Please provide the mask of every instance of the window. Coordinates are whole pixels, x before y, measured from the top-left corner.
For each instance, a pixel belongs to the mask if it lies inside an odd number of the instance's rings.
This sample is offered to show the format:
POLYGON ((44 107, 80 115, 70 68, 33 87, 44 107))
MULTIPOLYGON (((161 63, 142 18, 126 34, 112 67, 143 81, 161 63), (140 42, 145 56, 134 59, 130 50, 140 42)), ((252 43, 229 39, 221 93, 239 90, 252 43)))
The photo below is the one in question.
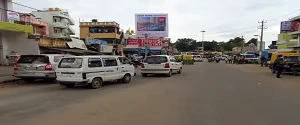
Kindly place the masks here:
POLYGON ((49 63, 49 59, 48 56, 38 55, 22 55, 18 61, 17 63, 25 63, 36 64, 49 63))
POLYGON ((102 61, 103 59, 104 67, 118 66, 118 64, 116 58, 103 58, 102 61))
POLYGON ((98 67, 102 67, 102 62, 100 58, 92 58, 88 59, 88 67, 91 68, 98 67))
POLYGON ((61 18, 59 17, 53 17, 53 22, 61 22, 61 18))
POLYGON ((54 62, 58 62, 63 56, 54 56, 54 62))
POLYGON ((130 64, 131 60, 130 62, 129 59, 125 57, 119 57, 119 61, 123 64, 130 64))
POLYGON ((170 58, 171 63, 172 62, 176 62, 176 59, 174 58, 170 58))
POLYGON ((62 33, 62 29, 60 28, 54 27, 54 33, 62 33))
POLYGON ((61 59, 61 60, 59 64, 58 68, 81 68, 82 66, 83 59, 81 58, 65 58, 61 59))
POLYGON ((150 56, 146 58, 144 62, 151 64, 157 64, 164 63, 168 62, 168 61, 167 57, 163 56, 150 56))

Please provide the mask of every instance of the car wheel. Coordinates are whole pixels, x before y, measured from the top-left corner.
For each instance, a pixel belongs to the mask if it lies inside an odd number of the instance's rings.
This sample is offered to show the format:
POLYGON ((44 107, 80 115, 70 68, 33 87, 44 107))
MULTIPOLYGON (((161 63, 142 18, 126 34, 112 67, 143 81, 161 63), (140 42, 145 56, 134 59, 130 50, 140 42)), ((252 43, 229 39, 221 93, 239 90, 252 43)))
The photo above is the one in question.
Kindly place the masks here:
POLYGON ((140 74, 144 77, 147 77, 149 75, 145 73, 140 74))
POLYGON ((178 72, 178 74, 181 74, 182 72, 182 66, 178 72))
POLYGON ((173 76, 172 75, 172 71, 171 69, 167 75, 169 77, 173 76))
POLYGON ((293 74, 294 76, 298 76, 299 75, 297 71, 294 71, 293 74))
POLYGON ((75 84, 64 84, 65 87, 70 88, 74 88, 75 86, 75 84))
POLYGON ((103 82, 102 79, 98 78, 94 78, 92 82, 92 83, 89 84, 89 86, 93 89, 97 89, 101 87, 103 82))
POLYGON ((125 83, 129 83, 131 80, 131 76, 128 72, 127 75, 126 73, 122 79, 122 82, 125 83))

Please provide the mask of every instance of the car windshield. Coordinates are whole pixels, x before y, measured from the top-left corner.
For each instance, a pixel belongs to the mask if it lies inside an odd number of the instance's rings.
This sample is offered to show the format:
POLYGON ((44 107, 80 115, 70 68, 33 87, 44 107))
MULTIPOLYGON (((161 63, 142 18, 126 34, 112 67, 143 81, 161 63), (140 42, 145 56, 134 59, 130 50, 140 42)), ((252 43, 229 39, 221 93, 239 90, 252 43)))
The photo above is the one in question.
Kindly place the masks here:
POLYGON ((22 55, 18 61, 17 63, 23 63, 36 64, 49 63, 49 58, 47 56, 41 55, 22 55))
POLYGON ((144 62, 146 63, 150 63, 148 64, 153 63, 163 63, 168 62, 167 57, 161 56, 149 56, 151 57, 147 57, 144 62))
POLYGON ((289 62, 299 62, 300 60, 300 56, 286 56, 285 58, 284 56, 284 61, 289 62))
POLYGON ((65 58, 61 59, 61 60, 59 64, 58 68, 81 68, 82 66, 83 59, 81 58, 65 58))

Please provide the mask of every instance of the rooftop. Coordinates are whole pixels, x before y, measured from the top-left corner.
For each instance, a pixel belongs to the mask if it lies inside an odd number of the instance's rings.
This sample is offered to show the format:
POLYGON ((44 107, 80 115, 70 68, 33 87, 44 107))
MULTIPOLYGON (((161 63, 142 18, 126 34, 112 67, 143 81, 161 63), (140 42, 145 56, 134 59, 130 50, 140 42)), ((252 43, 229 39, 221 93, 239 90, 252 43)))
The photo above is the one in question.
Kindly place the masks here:
POLYGON ((290 19, 288 20, 290 21, 298 21, 296 20, 300 21, 300 15, 294 17, 290 19))
POLYGON ((117 22, 113 21, 109 22, 80 22, 80 26, 114 26, 119 27, 119 24, 117 22))

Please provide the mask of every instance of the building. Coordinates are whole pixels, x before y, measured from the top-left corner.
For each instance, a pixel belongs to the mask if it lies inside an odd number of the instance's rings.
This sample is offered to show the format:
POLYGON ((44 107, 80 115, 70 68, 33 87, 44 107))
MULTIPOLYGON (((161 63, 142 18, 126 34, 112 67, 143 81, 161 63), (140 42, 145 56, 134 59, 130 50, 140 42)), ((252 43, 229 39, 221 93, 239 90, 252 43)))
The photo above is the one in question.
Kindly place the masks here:
POLYGON ((20 16, 21 13, 13 11, 12 4, 13 3, 8 2, 5 0, 1 0, 0 3, 0 8, 4 8, 0 10, 0 64, 2 65, 6 65, 10 63, 9 60, 11 53, 26 54, 38 54, 39 52, 39 48, 38 46, 39 42, 34 39, 27 39, 29 34, 33 34, 33 26, 23 24, 24 20, 21 19, 20 16))
POLYGON ((281 22, 281 26, 280 33, 278 36, 277 45, 278 49, 282 49, 286 50, 287 49, 299 51, 300 49, 300 15, 290 19, 289 21, 285 21, 281 22))
POLYGON ((300 50, 300 25, 299 27, 300 23, 300 15, 298 16, 297 16, 293 18, 292 18, 288 21, 292 22, 291 31, 291 32, 287 34, 291 35, 291 39, 289 41, 296 44, 292 45, 290 45, 287 47, 292 48, 295 50, 300 50))
POLYGON ((124 53, 118 51, 123 49, 121 47, 120 45, 124 43, 124 35, 122 31, 120 31, 120 25, 116 22, 99 22, 95 19, 94 19, 90 22, 80 22, 80 26, 79 24, 80 30, 80 39, 83 39, 88 46, 91 46, 88 48, 96 48, 96 51, 101 53, 110 54, 121 55, 124 53), (95 42, 98 44, 91 44, 92 41, 105 41, 105 44, 100 44, 104 42, 95 42))
POLYGON ((108 41, 108 44, 120 44, 121 34, 119 24, 116 22, 96 22, 98 21, 94 19, 92 22, 80 22, 80 37, 81 39, 90 38, 99 39, 103 40, 108 41))
POLYGON ((233 47, 232 50, 233 55, 234 54, 238 54, 242 53, 243 50, 243 52, 247 51, 247 47, 243 47, 243 49, 240 47, 233 47))
POLYGON ((27 14, 23 13, 24 14, 20 14, 20 19, 21 21, 19 22, 25 25, 31 25, 33 28, 33 34, 31 34, 30 33, 29 38, 36 38, 34 39, 49 37, 49 29, 48 24, 42 21, 43 20, 36 19, 35 15, 34 15, 30 13, 27 14))
POLYGON ((63 10, 59 8, 49 8, 48 10, 38 11, 34 11, 32 12, 36 17, 37 18, 42 20, 47 23, 48 23, 49 29, 49 35, 51 38, 64 39, 70 39, 70 35, 75 35, 75 30, 74 30, 70 27, 73 25, 75 25, 75 23, 71 17, 70 18, 69 13, 67 10, 63 10))

